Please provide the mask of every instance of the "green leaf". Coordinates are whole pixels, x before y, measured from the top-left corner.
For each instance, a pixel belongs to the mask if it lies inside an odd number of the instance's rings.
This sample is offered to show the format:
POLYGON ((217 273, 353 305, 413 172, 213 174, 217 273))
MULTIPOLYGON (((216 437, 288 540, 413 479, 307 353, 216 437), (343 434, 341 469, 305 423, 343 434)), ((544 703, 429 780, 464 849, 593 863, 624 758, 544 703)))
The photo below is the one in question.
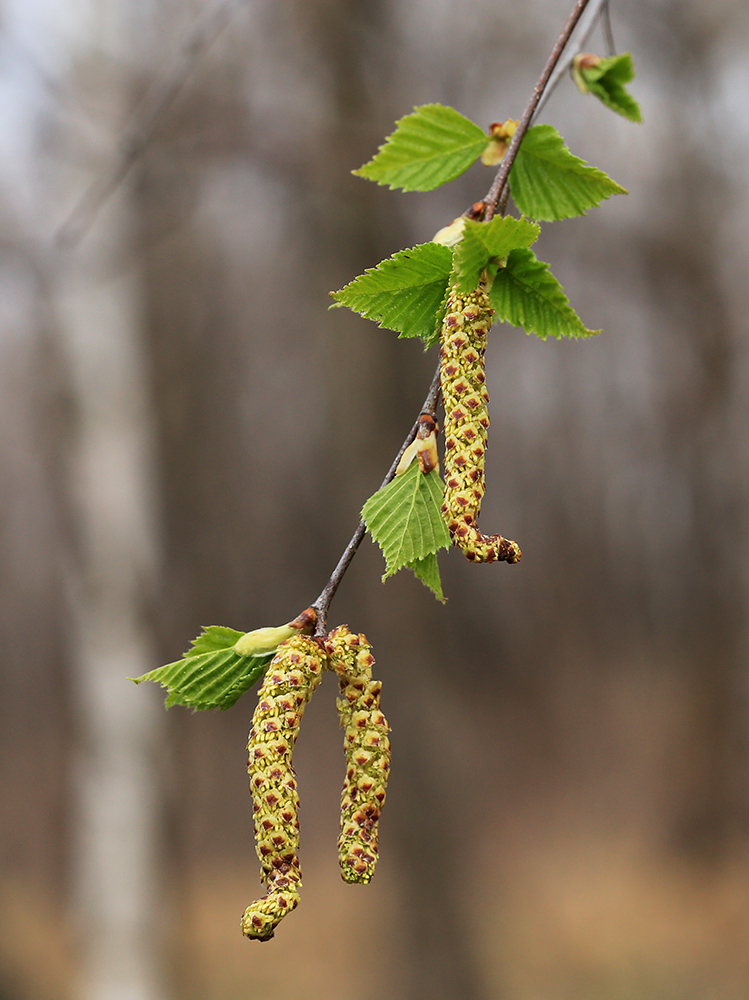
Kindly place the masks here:
POLYGON ((597 65, 592 67, 580 66, 579 73, 587 89, 613 111, 634 122, 642 122, 642 116, 640 107, 624 86, 633 80, 635 75, 633 61, 630 53, 623 54, 601 59, 597 65))
POLYGON ((406 564, 407 568, 411 569, 416 577, 427 587, 432 591, 435 596, 441 603, 445 603, 446 600, 443 595, 438 563, 438 559, 436 553, 432 553, 422 559, 416 560, 412 563, 406 564))
POLYGON ((509 216, 493 218, 488 224, 466 219, 462 240, 455 249, 453 265, 459 291, 468 292, 477 287, 482 272, 490 261, 498 260, 504 263, 512 249, 529 247, 539 236, 541 227, 527 219, 516 219, 509 216))
POLYGON ((559 133, 551 125, 541 124, 530 128, 524 137, 510 173, 511 193, 520 211, 529 218, 550 221, 563 219, 585 214, 587 210, 614 194, 626 194, 626 190, 600 170, 590 166, 570 152, 559 133))
POLYGON ((209 626, 191 643, 191 649, 179 660, 165 665, 132 680, 137 684, 147 680, 161 684, 168 692, 165 706, 182 705, 199 711, 215 708, 227 709, 262 676, 274 655, 274 651, 252 656, 240 656, 232 647, 244 633, 220 626, 209 626))
POLYGON ((450 547, 450 536, 441 514, 443 484, 437 470, 424 475, 420 470, 418 462, 412 462, 404 473, 379 490, 364 505, 362 517, 373 538, 382 550, 387 564, 383 581, 405 566, 411 566, 442 549, 450 547))
POLYGON ((234 645, 243 633, 227 627, 219 626, 206 626, 196 639, 191 641, 191 648, 185 653, 184 657, 194 656, 209 652, 225 649, 234 645))
POLYGON ((414 112, 397 121, 396 131, 388 137, 374 158, 353 173, 394 189, 399 187, 405 191, 427 191, 432 190, 464 173, 481 154, 491 140, 480 127, 450 107, 439 104, 429 104, 414 108, 414 112))
POLYGON ((505 267, 499 270, 490 289, 490 301, 495 310, 497 319, 525 329, 527 333, 534 333, 544 341, 548 336, 577 338, 591 336, 600 332, 586 328, 571 305, 560 284, 550 271, 547 264, 539 260, 531 249, 517 249, 510 253, 505 267))
POLYGON ((380 326, 396 331, 403 337, 419 337, 428 341, 433 334, 436 314, 442 302, 452 266, 452 251, 443 245, 431 242, 400 251, 354 279, 342 289, 331 294, 336 301, 332 307, 346 306, 364 317, 378 322, 380 326))

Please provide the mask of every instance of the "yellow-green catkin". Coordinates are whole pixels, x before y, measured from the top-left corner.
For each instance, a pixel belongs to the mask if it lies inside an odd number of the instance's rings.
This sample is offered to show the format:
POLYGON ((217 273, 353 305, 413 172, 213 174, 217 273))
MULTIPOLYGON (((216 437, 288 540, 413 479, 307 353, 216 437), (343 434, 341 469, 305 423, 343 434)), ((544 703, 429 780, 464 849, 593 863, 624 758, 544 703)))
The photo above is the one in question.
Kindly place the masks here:
POLYGON ((461 293, 454 286, 449 293, 441 334, 440 367, 445 414, 444 430, 445 446, 445 489, 442 513, 454 544, 462 550, 468 559, 477 562, 505 561, 513 564, 522 558, 518 544, 499 535, 485 536, 478 529, 477 522, 485 489, 484 470, 489 422, 484 358, 493 312, 486 289, 481 285, 470 293, 461 293))
POLYGON ((345 626, 339 626, 330 633, 325 643, 329 658, 329 666, 338 676, 341 695, 337 702, 340 719, 345 731, 344 742, 347 766, 341 801, 341 831, 338 844, 341 873, 345 882, 368 883, 372 877, 378 856, 378 823, 385 798, 390 761, 389 727, 380 709, 381 682, 372 679, 371 667, 374 662, 370 646, 363 634, 354 634, 345 626))
POLYGON ((248 770, 253 801, 257 853, 262 867, 262 881, 267 882, 267 894, 248 907, 242 918, 242 931, 249 939, 269 940, 281 919, 298 905, 301 885, 301 870, 298 856, 299 834, 298 808, 299 804, 292 754, 304 709, 320 681, 326 662, 325 652, 311 637, 298 635, 283 643, 269 666, 260 690, 248 743, 248 770))

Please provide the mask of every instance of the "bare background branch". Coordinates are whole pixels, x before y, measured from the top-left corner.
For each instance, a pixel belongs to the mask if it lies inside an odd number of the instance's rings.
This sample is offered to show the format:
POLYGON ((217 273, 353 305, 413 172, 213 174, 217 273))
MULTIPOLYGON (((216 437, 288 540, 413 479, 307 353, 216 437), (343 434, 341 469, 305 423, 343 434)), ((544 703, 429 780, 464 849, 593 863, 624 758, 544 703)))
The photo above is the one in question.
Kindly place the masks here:
POLYGON ((144 152, 159 123, 183 90, 200 59, 230 23, 236 9, 246 4, 247 0, 223 0, 196 21, 181 46, 176 59, 166 75, 155 77, 139 104, 117 145, 118 149, 113 163, 91 183, 57 233, 56 242, 61 249, 71 250, 76 246, 95 222, 99 211, 144 152))

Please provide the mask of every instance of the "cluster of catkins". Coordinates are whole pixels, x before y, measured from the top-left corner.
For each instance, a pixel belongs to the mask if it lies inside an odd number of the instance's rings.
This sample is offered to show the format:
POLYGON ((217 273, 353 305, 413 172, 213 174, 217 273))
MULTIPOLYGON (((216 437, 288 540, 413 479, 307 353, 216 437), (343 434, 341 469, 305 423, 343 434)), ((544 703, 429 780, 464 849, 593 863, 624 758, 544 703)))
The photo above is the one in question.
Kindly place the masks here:
POLYGON ((365 636, 352 633, 346 626, 339 626, 322 640, 303 635, 294 636, 279 647, 262 683, 248 743, 248 770, 253 799, 257 853, 262 867, 262 879, 267 885, 266 895, 249 905, 242 918, 242 931, 249 939, 268 940, 283 917, 298 905, 301 875, 298 853, 299 837, 299 799, 291 756, 303 713, 326 668, 337 673, 341 696, 336 703, 345 733, 346 773, 341 802, 341 829, 338 845, 342 877, 348 882, 368 883, 377 863, 378 821, 385 798, 390 759, 388 725, 379 707, 381 683, 372 679, 371 669, 374 659, 365 636))
POLYGON ((485 490, 484 469, 489 422, 484 358, 493 312, 485 285, 481 284, 475 290, 462 294, 455 285, 449 290, 441 333, 440 377, 445 413, 445 489, 442 513, 454 544, 462 550, 468 559, 477 562, 505 561, 514 564, 522 558, 518 544, 499 535, 483 535, 476 524, 485 490))
MULTIPOLYGON (((347 767, 341 802, 341 831, 338 844, 341 873, 346 882, 370 882, 377 860, 377 827, 385 797, 390 760, 388 726, 379 706, 381 684, 371 678, 373 659, 367 639, 340 625, 322 640, 299 634, 280 645, 263 681, 248 743, 248 769, 254 806, 256 843, 267 893, 248 907, 242 918, 242 930, 249 939, 269 940, 281 919, 298 905, 301 885, 298 808, 299 802, 291 756, 303 713, 326 668, 338 674, 341 696, 336 703, 344 730, 347 767)), ((485 491, 484 470, 489 422, 484 357, 493 311, 484 282, 466 294, 453 287, 448 294, 441 334, 440 376, 445 412, 445 489, 442 513, 454 544, 473 562, 517 562, 522 558, 518 544, 499 535, 484 536, 476 525, 485 491)), ((435 420, 428 414, 423 414, 415 442, 403 456, 398 473, 417 455, 423 473, 438 467, 435 420)))

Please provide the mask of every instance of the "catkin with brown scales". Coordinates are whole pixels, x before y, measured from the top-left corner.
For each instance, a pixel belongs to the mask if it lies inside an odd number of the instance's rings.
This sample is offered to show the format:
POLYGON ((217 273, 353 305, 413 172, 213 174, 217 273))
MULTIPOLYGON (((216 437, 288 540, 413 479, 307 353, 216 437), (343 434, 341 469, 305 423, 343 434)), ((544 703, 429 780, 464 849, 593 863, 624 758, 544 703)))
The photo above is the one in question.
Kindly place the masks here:
POLYGON ((329 667, 338 674, 341 696, 337 701, 341 724, 345 731, 344 742, 347 766, 341 801, 341 830, 338 844, 341 873, 345 882, 368 883, 372 877, 378 858, 378 823, 385 798, 390 761, 389 727, 379 707, 381 683, 372 679, 371 669, 374 659, 365 636, 352 633, 347 626, 339 626, 330 633, 324 645, 329 656, 329 667))
POLYGON ((297 906, 302 883, 298 849, 299 842, 298 797, 292 754, 304 709, 320 681, 326 662, 326 654, 314 639, 300 634, 281 644, 270 664, 261 687, 248 743, 248 770, 253 801, 257 853, 262 867, 262 880, 267 883, 267 894, 248 906, 242 918, 242 931, 248 938, 268 940, 283 917, 297 906))
POLYGON ((498 534, 489 536, 480 533, 477 523, 485 490, 484 471, 489 421, 484 357, 493 311, 484 284, 471 292, 461 293, 455 285, 449 292, 441 333, 440 374, 445 413, 444 429, 445 451, 445 489, 442 513, 454 544, 462 550, 468 559, 477 562, 505 561, 514 564, 521 559, 520 546, 498 534))

